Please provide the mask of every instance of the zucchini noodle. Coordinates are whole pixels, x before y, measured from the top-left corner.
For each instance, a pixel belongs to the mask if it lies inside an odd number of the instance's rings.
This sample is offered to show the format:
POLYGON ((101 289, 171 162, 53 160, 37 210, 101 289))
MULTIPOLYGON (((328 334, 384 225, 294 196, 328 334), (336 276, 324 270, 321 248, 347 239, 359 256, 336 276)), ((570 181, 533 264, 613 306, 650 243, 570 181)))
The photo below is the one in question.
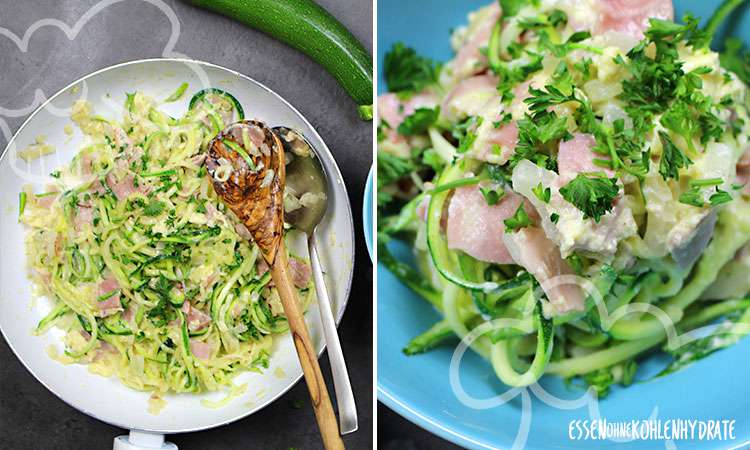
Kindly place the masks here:
MULTIPOLYGON (((139 92, 127 95, 124 116, 118 123, 92 115, 88 103, 76 102, 71 116, 86 136, 86 144, 68 165, 52 173, 55 182, 42 193, 34 193, 31 186, 24 187, 20 219, 27 227, 26 245, 29 273, 38 294, 52 299, 52 309, 35 330, 41 334, 56 326, 64 331, 65 354, 56 357, 63 362, 87 364, 91 372, 106 376, 116 375, 125 386, 150 392, 157 401, 163 394, 227 390, 228 396, 218 403, 206 402, 209 407, 221 407, 246 390, 247 385, 233 386, 233 378, 244 371, 260 371, 268 366, 274 336, 289 330, 280 300, 256 245, 244 237, 248 231, 218 199, 203 165, 208 142, 226 125, 243 116, 242 109, 232 95, 216 89, 199 92, 184 116, 175 119, 157 109, 158 103, 139 92)), ((291 269, 304 309, 313 299, 306 262, 291 256, 291 269)), ((185 83, 166 102, 177 101, 188 87, 185 83)))

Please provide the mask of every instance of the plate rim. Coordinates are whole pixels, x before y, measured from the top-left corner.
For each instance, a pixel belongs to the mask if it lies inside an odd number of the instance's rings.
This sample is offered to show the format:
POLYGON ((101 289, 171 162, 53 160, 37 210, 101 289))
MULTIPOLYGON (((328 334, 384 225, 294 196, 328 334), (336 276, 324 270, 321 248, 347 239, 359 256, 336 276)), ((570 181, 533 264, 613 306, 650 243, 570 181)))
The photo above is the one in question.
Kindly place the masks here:
POLYGON ((375 256, 373 246, 374 235, 373 192, 374 170, 374 166, 372 166, 369 171, 365 187, 363 206, 363 229, 367 248, 371 261, 375 263, 375 256))
MULTIPOLYGON (((316 148, 317 152, 322 152, 333 164, 334 171, 332 179, 341 181, 340 185, 345 195, 345 203, 351 234, 354 239, 351 246, 351 255, 352 267, 349 271, 342 307, 336 313, 334 318, 338 327, 348 306, 354 275, 356 237, 352 212, 351 203, 345 181, 334 156, 323 139, 315 128, 302 113, 277 92, 257 80, 238 71, 221 65, 197 59, 172 57, 166 58, 145 58, 127 61, 101 68, 80 77, 63 87, 37 107, 22 123, 0 153, 0 162, 5 158, 21 133, 38 114, 57 98, 81 82, 106 72, 137 64, 162 63, 179 63, 188 65, 193 64, 221 70, 254 84, 272 95, 293 112, 312 132, 315 137, 323 144, 321 149, 316 148)), ((125 423, 103 418, 91 411, 84 410, 65 399, 32 371, 0 326, 0 333, 16 358, 33 377, 53 395, 74 409, 99 421, 121 428, 159 434, 180 434, 208 430, 226 425, 248 417, 262 410, 276 401, 298 384, 305 374, 301 374, 290 380, 288 386, 263 402, 245 412, 228 419, 202 426, 189 428, 160 429, 154 428, 134 428, 125 423)), ((318 353, 319 360, 327 346, 324 338, 318 353)))
POLYGON ((415 407, 388 390, 378 381, 377 388, 377 398, 387 407, 402 417, 408 420, 414 424, 448 441, 461 446, 485 450, 502 450, 500 447, 487 444, 477 439, 451 429, 438 421, 431 418, 430 415, 420 411, 415 407))

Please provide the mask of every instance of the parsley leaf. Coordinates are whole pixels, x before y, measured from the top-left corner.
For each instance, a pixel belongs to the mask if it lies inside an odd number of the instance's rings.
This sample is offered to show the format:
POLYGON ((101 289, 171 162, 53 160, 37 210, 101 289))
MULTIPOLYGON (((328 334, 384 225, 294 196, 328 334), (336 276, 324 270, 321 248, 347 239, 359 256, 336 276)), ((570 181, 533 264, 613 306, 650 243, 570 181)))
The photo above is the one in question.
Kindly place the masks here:
POLYGON ((510 233, 529 226, 533 223, 524 209, 524 205, 522 201, 518 208, 513 216, 503 221, 505 226, 505 232, 510 233))
POLYGON ((540 32, 540 39, 539 46, 548 50, 555 56, 559 58, 563 58, 569 53, 575 50, 580 49, 593 53, 599 54, 603 54, 603 50, 602 48, 580 43, 583 41, 591 38, 591 33, 587 31, 578 31, 571 35, 565 43, 554 43, 546 32, 540 32))
POLYGON ((381 142, 385 140, 387 137, 387 132, 386 130, 392 129, 390 125, 386 120, 381 118, 380 123, 377 128, 377 142, 381 142))
POLYGON ((439 70, 438 66, 430 59, 418 55, 416 51, 400 42, 396 42, 384 58, 384 77, 390 92, 417 92, 436 82, 439 70))
POLYGON ((711 97, 700 92, 703 85, 700 75, 710 73, 713 69, 706 67, 700 67, 685 74, 678 82, 676 90, 677 99, 671 105, 661 118, 661 124, 676 134, 684 137, 692 154, 697 152, 694 145, 694 139, 700 137, 700 142, 704 145, 712 139, 717 140, 722 137, 724 124, 712 111, 713 101, 711 97))
POLYGON ((515 152, 510 161, 510 166, 514 167, 521 160, 528 159, 540 166, 544 166, 553 170, 557 164, 551 159, 551 144, 559 140, 570 137, 568 130, 568 121, 566 117, 562 117, 553 112, 544 111, 534 116, 528 115, 517 123, 519 131, 518 140, 515 152))
POLYGON ((433 109, 429 108, 418 108, 410 115, 406 117, 398 127, 398 133, 407 136, 416 135, 425 133, 430 126, 438 119, 440 108, 437 107, 433 109))
POLYGON ((490 206, 496 205, 505 195, 505 191, 502 187, 495 185, 484 186, 480 185, 479 188, 487 204, 490 206))
POLYGON ((598 223, 603 215, 612 210, 614 206, 613 201, 617 197, 619 190, 616 178, 596 177, 590 177, 583 174, 578 174, 574 179, 560 189, 559 191, 563 198, 575 206, 584 213, 584 218, 592 218, 598 223))
POLYGON ((159 216, 165 210, 166 204, 162 202, 153 199, 148 202, 144 207, 144 215, 152 217, 159 216))
POLYGON ((512 114, 510 113, 505 113, 500 119, 500 120, 493 122, 493 127, 497 129, 504 125, 509 124, 512 120, 512 114))
POLYGON ((582 79, 581 81, 585 83, 591 79, 593 75, 591 69, 594 61, 590 58, 585 58, 575 63, 573 66, 577 71, 581 73, 582 79))
POLYGON ((550 221, 555 224, 557 224, 559 220, 560 216, 556 213, 552 213, 550 216, 550 221))
MULTIPOLYGON (((704 186, 708 186, 705 184, 694 184, 691 182, 691 188, 680 195, 679 200, 680 203, 686 204, 697 207, 705 207, 704 196, 700 189, 704 186)), ((709 198, 709 202, 712 207, 715 207, 732 201, 733 197, 727 192, 720 189, 716 185, 715 190, 709 198)))
POLYGON ((407 175, 415 169, 414 163, 410 159, 402 158, 386 152, 377 152, 378 188, 392 183, 407 175))
POLYGON ((493 164, 487 164, 485 165, 487 173, 491 180, 504 185, 508 185, 512 184, 512 172, 508 166, 493 164))
POLYGON ((527 64, 510 67, 506 64, 499 61, 491 65, 491 69, 499 78, 497 89, 501 96, 503 102, 508 103, 514 98, 513 90, 518 84, 527 80, 530 75, 543 69, 543 61, 544 57, 540 54, 527 51, 526 53, 531 57, 527 64))
POLYGON ((541 182, 536 186, 532 190, 536 197, 541 201, 545 203, 549 203, 551 196, 551 190, 549 187, 545 188, 544 187, 541 182))
POLYGON ((679 169, 686 168, 694 162, 689 158, 677 147, 669 136, 664 132, 660 130, 659 134, 662 144, 662 153, 659 168, 659 172, 665 181, 671 178, 679 181, 679 169))
POLYGON ((523 101, 529 105, 532 113, 536 114, 546 110, 550 107, 568 102, 577 100, 574 94, 574 83, 571 75, 565 64, 561 63, 557 68, 553 76, 552 83, 546 85, 544 90, 530 88, 528 92, 532 95, 523 101))
POLYGON ((472 116, 462 123, 457 125, 454 129, 452 133, 455 138, 459 140, 457 151, 459 153, 464 153, 470 150, 477 138, 476 130, 480 127, 483 121, 483 117, 479 116, 472 116))

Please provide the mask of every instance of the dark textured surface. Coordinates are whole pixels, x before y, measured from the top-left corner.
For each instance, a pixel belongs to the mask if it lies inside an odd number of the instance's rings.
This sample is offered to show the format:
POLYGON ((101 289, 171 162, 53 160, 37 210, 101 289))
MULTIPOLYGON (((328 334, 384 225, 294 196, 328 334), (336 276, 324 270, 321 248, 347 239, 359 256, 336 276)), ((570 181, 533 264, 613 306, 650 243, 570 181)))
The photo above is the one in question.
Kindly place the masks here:
POLYGON ((379 448, 383 450, 460 450, 461 448, 438 437, 410 422, 399 415, 381 403, 378 403, 377 411, 378 419, 378 429, 377 433, 379 448))
MULTIPOLYGON (((176 1, 123 0, 97 13, 72 42, 57 28, 43 27, 31 37, 28 52, 21 52, 12 41, 0 35, 0 120, 6 120, 11 131, 15 131, 26 117, 4 118, 2 113, 9 109, 20 109, 31 104, 38 89, 49 96, 74 80, 97 69, 129 60, 161 56, 169 39, 171 27, 168 18, 155 4, 167 5, 176 15, 180 24, 180 34, 174 51, 237 70, 269 86, 301 111, 322 136, 336 158, 346 181, 351 200, 358 237, 353 294, 340 331, 358 404, 360 431, 343 439, 350 449, 372 449, 372 269, 361 234, 361 202, 366 178, 371 163, 372 134, 371 123, 359 121, 354 105, 332 78, 308 58, 261 34, 229 20, 176 1)), ((124 431, 94 420, 63 403, 32 378, 13 355, 4 340, 0 339, 0 449, 111 449, 112 439, 124 431)), ((305 386, 301 383, 282 398, 259 413, 231 425, 208 431, 169 437, 183 449, 251 449, 274 450, 322 448, 305 386), (297 400, 304 400, 304 407, 297 409, 290 407, 297 400)), ((53 0, 27 2, 0 0, 0 26, 22 36, 28 27, 40 19, 55 18, 72 25, 97 3, 93 1, 53 0)), ((352 31, 368 49, 372 50, 372 0, 317 0, 352 31)), ((5 147, 5 132, 0 134, 0 148, 5 147)), ((328 364, 324 356, 320 363, 326 373, 328 364)))

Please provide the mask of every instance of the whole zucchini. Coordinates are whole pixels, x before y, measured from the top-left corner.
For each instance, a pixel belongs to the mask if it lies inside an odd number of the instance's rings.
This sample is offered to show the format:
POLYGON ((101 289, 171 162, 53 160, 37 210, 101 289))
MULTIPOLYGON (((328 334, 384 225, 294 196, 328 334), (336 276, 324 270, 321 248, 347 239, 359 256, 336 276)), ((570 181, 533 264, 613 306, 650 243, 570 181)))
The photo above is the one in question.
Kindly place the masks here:
POLYGON ((186 0, 194 5, 210 10, 234 19, 259 30, 307 54, 332 74, 359 106, 359 110, 363 118, 370 119, 372 115, 373 93, 373 79, 372 58, 359 42, 338 20, 312 0, 186 0))

